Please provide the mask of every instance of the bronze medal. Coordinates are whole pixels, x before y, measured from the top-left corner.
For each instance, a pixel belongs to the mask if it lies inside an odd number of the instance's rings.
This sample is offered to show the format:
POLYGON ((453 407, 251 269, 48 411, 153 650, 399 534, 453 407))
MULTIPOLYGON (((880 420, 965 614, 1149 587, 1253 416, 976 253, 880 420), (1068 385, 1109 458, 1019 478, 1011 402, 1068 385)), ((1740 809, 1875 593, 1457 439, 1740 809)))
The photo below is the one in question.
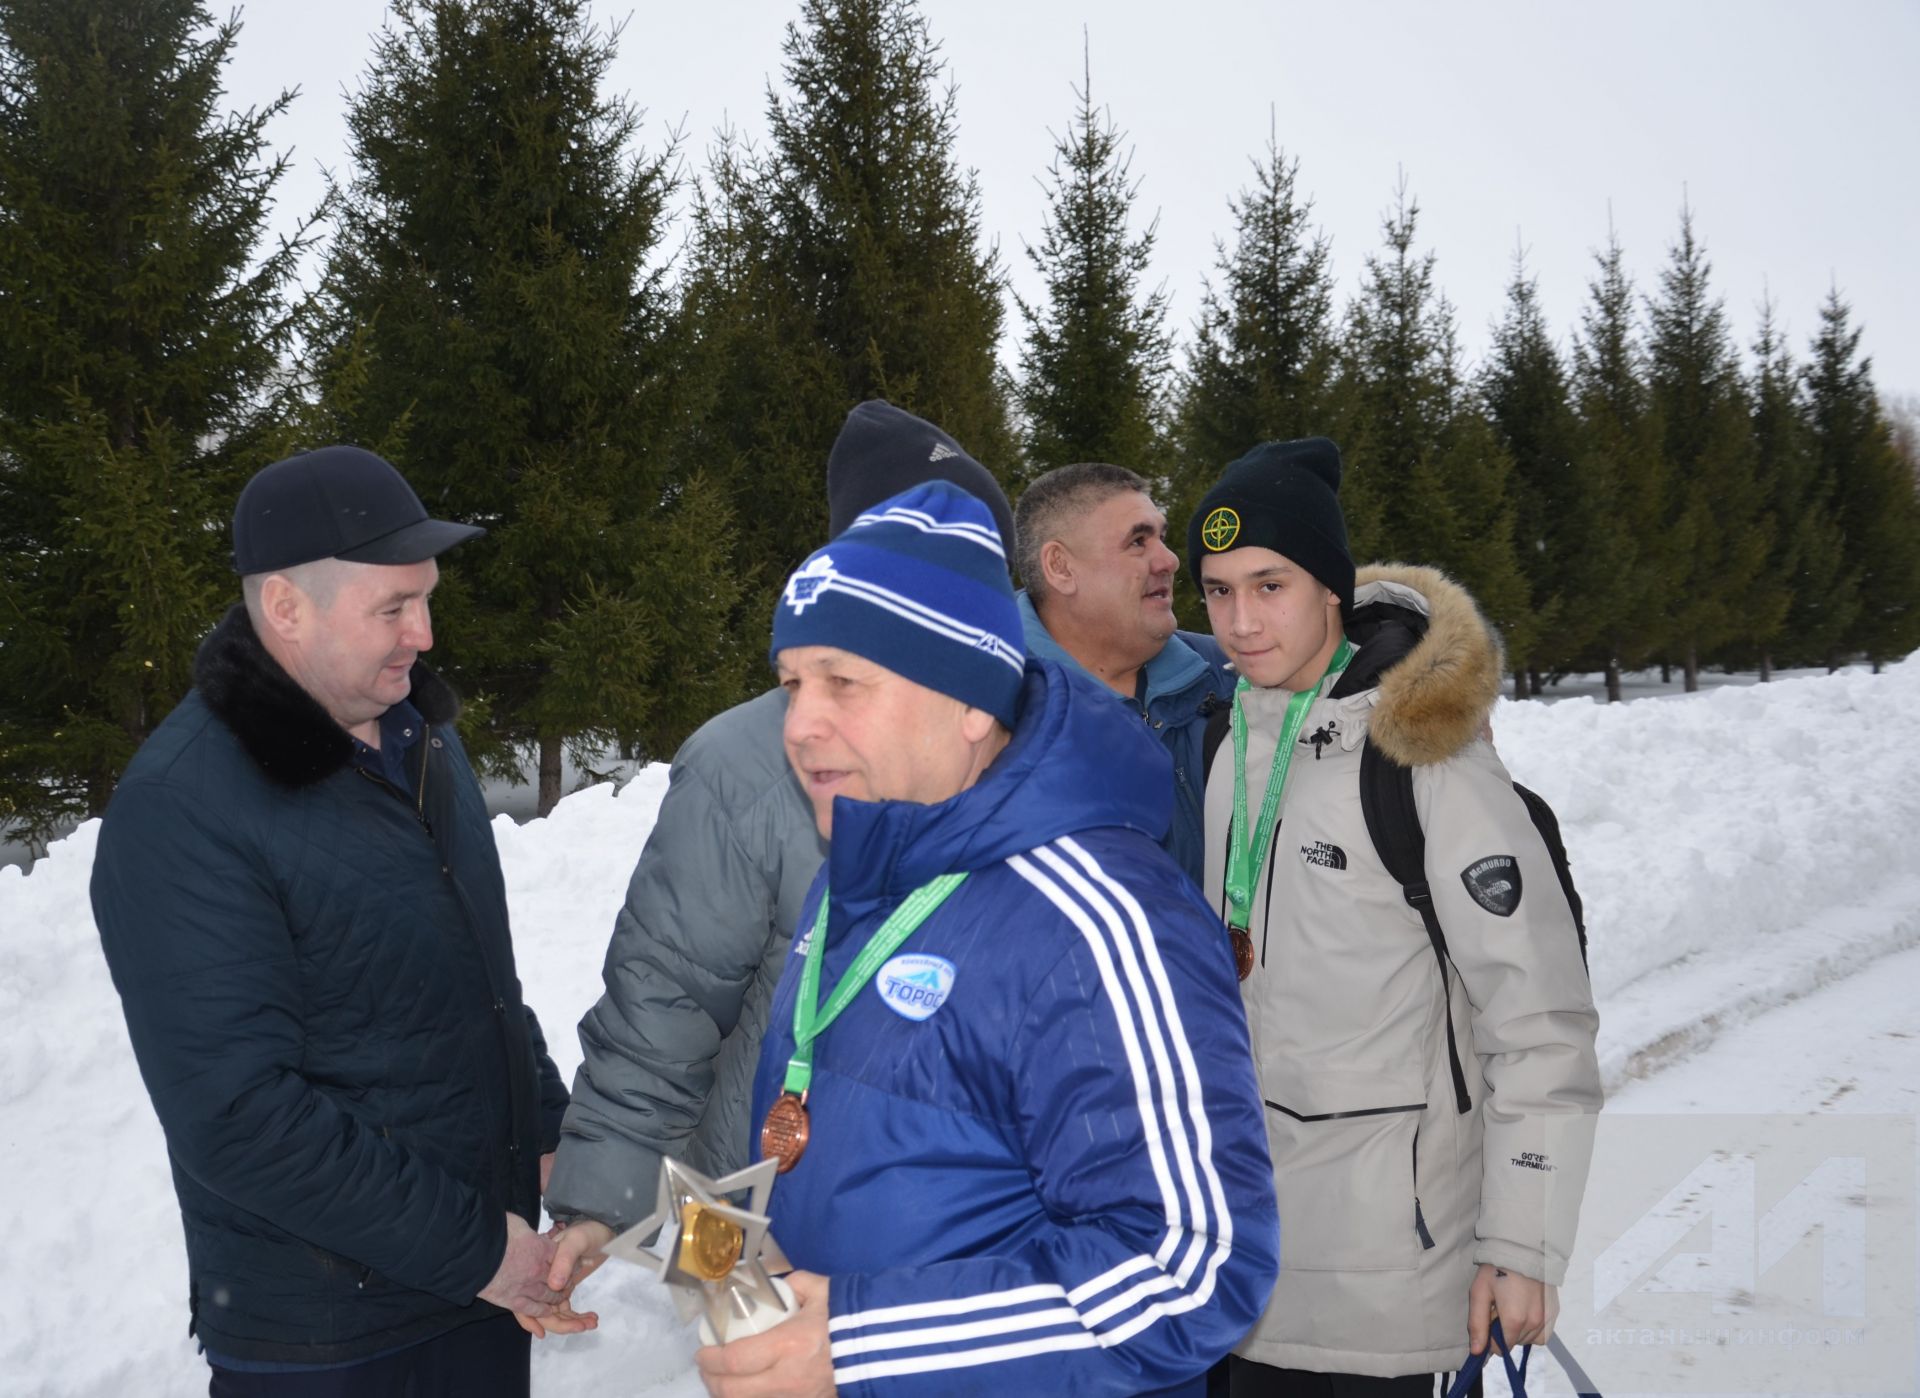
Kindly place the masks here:
POLYGON ((787 1173, 797 1164, 805 1150, 810 1137, 810 1117, 798 1094, 788 1092, 782 1094, 770 1108, 764 1122, 761 1135, 762 1157, 777 1161, 777 1173, 787 1173))
POLYGON ((1230 929, 1234 960, 1238 979, 1244 981, 1250 977, 1255 965, 1255 951, 1249 931, 1244 928, 1235 927, 1230 929))

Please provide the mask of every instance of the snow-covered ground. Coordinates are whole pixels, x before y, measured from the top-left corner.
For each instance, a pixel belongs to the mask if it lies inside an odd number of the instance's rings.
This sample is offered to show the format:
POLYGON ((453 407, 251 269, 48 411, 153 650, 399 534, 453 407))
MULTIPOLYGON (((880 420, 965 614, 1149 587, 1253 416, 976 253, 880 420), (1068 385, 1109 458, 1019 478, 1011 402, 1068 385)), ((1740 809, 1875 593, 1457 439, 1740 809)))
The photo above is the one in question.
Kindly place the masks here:
MULTIPOLYGON (((1665 703, 1501 704, 1495 738, 1511 769, 1557 807, 1588 912, 1611 1114, 1912 1112, 1920 1068, 1920 858, 1913 853, 1920 798, 1920 660, 1874 676, 1859 670, 1721 688, 1665 703)), ((89 822, 31 871, 0 867, 0 1224, 16 1250, 0 1284, 0 1391, 39 1395, 204 1394, 205 1370, 185 1336, 185 1264, 163 1146, 135 1068, 89 915, 87 885, 98 826, 89 822)), ((570 795, 546 821, 496 820, 523 980, 565 1074, 578 1063, 572 1026, 595 996, 610 921, 664 790, 664 768, 651 767, 618 794, 608 785, 570 795)), ((536 1346, 535 1391, 554 1395, 577 1383, 626 1394, 695 1395, 691 1336, 675 1323, 651 1278, 611 1265, 584 1286, 581 1300, 601 1311, 601 1331, 536 1346)))

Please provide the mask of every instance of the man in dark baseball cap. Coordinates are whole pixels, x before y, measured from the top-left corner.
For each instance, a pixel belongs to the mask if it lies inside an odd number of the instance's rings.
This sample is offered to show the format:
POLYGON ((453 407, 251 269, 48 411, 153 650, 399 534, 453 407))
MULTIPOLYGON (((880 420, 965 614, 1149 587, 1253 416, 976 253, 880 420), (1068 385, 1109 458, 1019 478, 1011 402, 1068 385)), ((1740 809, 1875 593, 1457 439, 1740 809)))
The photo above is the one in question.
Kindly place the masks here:
POLYGON ((404 565, 433 558, 455 544, 485 533, 481 527, 432 519, 411 487, 390 463, 363 448, 337 444, 296 455, 260 469, 243 490, 235 509, 233 531, 235 571, 244 576, 264 574, 327 558, 379 565, 404 565))
POLYGON ((438 554, 483 530, 432 518, 392 465, 356 446, 330 446, 266 466, 244 488, 234 515, 234 562, 244 594, 198 651, 194 689, 156 729, 126 770, 105 817, 91 886, 95 915, 143 1076, 168 1141, 185 1229, 196 1333, 221 1395, 349 1395, 375 1392, 520 1398, 528 1393, 529 1340, 514 1313, 534 1323, 561 1298, 545 1284, 555 1244, 536 1233, 544 1160, 555 1148, 567 1097, 515 975, 503 881, 480 789, 454 726, 458 701, 425 664, 438 554))

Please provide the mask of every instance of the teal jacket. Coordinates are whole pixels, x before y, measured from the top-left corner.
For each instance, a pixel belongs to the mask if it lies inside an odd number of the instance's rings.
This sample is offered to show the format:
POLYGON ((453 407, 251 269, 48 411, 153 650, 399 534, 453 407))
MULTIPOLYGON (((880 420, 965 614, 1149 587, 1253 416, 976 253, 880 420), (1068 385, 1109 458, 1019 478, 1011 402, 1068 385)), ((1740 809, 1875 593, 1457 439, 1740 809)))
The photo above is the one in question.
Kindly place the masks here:
MULTIPOLYGON (((1132 698, 1106 690, 1141 718, 1168 751, 1173 760, 1174 802, 1171 824, 1162 845, 1197 884, 1204 874, 1204 735, 1210 715, 1231 702, 1234 682, 1217 643, 1210 637, 1178 630, 1158 655, 1144 666, 1140 688, 1132 698)), ((1026 592, 1018 597, 1028 654, 1059 663, 1070 672, 1107 689, 1049 635, 1026 592)))

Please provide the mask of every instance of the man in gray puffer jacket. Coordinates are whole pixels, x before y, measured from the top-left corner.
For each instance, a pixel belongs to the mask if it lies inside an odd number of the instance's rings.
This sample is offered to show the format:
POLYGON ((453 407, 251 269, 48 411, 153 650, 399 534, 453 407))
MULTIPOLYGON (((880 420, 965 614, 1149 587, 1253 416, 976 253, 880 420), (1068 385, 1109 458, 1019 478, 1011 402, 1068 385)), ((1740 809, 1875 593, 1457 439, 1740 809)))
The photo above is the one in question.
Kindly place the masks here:
POLYGON ((1503 674, 1499 641, 1465 592, 1432 569, 1391 566, 1355 574, 1338 502, 1339 452, 1330 441, 1264 445, 1232 465, 1195 511, 1188 544, 1216 636, 1241 676, 1229 738, 1215 749, 1206 784, 1207 885, 1233 932, 1267 1119, 1281 1223, 1281 1276, 1263 1318, 1236 1352, 1233 1394, 1430 1393, 1434 1374, 1457 1368, 1467 1348, 1482 1349, 1495 1308, 1511 1345, 1543 1341, 1551 1331, 1585 1181, 1601 1092, 1594 1046, 1597 1021, 1570 908, 1544 842, 1484 732, 1503 674), (1366 740, 1411 772, 1426 841, 1426 873, 1449 953, 1443 973, 1421 921, 1372 845, 1358 791, 1366 740), (1449 1065, 1449 1022, 1463 1060, 1470 1102, 1461 1110, 1449 1065))
MULTIPOLYGON (((654 1205, 660 1159, 670 1155, 715 1176, 749 1163, 751 1087, 770 1002, 806 892, 826 854, 812 811, 787 761, 782 740, 787 695, 777 688, 715 717, 688 739, 675 758, 657 822, 636 866, 603 966, 604 993, 578 1026, 583 1055, 545 1200, 555 1219, 570 1220, 554 1262, 556 1289, 613 1234, 639 1221, 654 1205)), ((1004 538, 1013 538, 1012 509, 992 476, 941 429, 882 400, 853 408, 833 446, 827 468, 831 536, 838 536, 865 510, 916 483, 944 479, 987 503, 1004 538)), ((565 1318, 548 1329, 574 1328, 565 1318)))

